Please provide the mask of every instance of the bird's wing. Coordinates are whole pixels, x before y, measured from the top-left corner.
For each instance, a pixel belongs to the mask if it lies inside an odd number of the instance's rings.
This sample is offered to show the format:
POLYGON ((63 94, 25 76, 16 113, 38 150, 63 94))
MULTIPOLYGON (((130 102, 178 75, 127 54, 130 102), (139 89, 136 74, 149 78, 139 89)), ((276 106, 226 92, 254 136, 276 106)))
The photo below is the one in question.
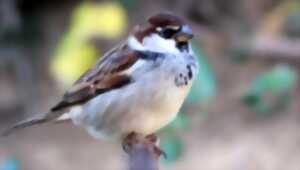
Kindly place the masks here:
POLYGON ((124 74, 129 68, 137 62, 140 57, 141 53, 130 49, 126 45, 122 45, 118 47, 120 48, 115 48, 108 52, 97 62, 95 66, 82 75, 65 94, 61 102, 51 109, 52 112, 55 112, 59 110, 83 103, 98 95, 106 92, 113 89, 119 88, 130 83, 130 75, 124 74))

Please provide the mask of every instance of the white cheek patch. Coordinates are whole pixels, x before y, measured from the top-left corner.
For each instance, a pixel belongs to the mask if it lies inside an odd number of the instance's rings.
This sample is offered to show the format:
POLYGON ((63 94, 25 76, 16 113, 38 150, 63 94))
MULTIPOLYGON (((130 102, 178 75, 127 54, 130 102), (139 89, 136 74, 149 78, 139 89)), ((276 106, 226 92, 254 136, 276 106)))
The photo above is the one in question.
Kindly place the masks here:
POLYGON ((165 39, 156 34, 152 34, 148 37, 145 37, 143 41, 143 45, 147 50, 152 51, 164 53, 171 53, 176 54, 180 53, 180 52, 176 46, 176 44, 174 40, 172 39, 165 39))
POLYGON ((143 43, 140 43, 135 37, 131 36, 128 39, 128 44, 130 48, 137 50, 145 51, 146 50, 156 52, 164 53, 168 53, 179 54, 180 52, 176 46, 176 45, 175 41, 171 39, 169 40, 164 39, 158 35, 157 34, 153 34, 148 37, 145 37, 143 41, 143 43))

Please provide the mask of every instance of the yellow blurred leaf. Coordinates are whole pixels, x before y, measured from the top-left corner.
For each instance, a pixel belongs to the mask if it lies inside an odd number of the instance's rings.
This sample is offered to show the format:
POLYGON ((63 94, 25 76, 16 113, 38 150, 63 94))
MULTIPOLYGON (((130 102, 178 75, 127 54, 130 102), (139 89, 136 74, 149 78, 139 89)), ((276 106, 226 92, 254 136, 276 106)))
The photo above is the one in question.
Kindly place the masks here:
POLYGON ((96 49, 92 47, 87 44, 82 44, 71 50, 64 51, 60 54, 53 61, 52 59, 51 68, 51 72, 55 77, 58 81, 64 85, 69 85, 71 84, 83 73, 92 65, 96 62, 97 58, 97 53, 96 49))
POLYGON ((90 42, 91 39, 100 38, 110 39, 117 38, 122 35, 125 31, 127 26, 127 16, 125 11, 119 4, 112 2, 101 3, 91 2, 83 2, 75 9, 73 14, 71 23, 69 31, 65 34, 61 41, 58 45, 56 52, 51 63, 50 69, 52 74, 58 81, 64 85, 69 85, 77 79, 83 73, 96 62, 97 58, 101 56, 99 53, 99 49, 96 49, 90 42))
POLYGON ((127 25, 127 16, 125 11, 119 4, 110 2, 111 3, 103 3, 83 2, 74 12, 74 16, 72 19, 71 33, 83 38, 87 38, 94 35, 99 36, 106 38, 114 38, 118 37, 122 35, 126 29, 127 25))

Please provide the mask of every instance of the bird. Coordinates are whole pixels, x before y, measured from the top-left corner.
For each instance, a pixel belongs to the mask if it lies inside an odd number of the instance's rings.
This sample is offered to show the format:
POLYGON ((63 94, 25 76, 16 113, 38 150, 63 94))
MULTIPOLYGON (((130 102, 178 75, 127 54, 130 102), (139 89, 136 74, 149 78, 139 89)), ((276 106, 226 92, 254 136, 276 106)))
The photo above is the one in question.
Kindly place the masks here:
POLYGON ((169 12, 161 12, 148 17, 146 26, 136 26, 125 41, 121 43, 107 52, 67 90, 60 102, 44 114, 39 114, 16 124, 3 133, 7 135, 18 129, 21 129, 29 126, 51 122, 59 122, 70 120, 76 125, 84 128, 89 134, 97 139, 120 139, 124 141, 138 135, 153 140, 153 134, 168 124, 175 118, 187 95, 197 74, 198 66, 197 60, 191 46, 191 41, 194 35, 190 27, 181 17, 169 12))

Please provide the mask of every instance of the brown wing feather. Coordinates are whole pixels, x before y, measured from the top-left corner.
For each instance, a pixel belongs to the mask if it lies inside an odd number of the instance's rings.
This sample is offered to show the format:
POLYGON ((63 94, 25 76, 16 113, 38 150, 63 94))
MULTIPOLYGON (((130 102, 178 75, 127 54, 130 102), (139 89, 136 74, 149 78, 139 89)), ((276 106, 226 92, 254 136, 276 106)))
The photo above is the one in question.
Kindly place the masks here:
POLYGON ((139 57, 139 53, 135 51, 131 50, 125 46, 121 46, 121 48, 114 49, 110 51, 101 58, 93 68, 89 70, 82 76, 74 84, 66 93, 63 98, 63 100, 51 109, 52 112, 85 102, 98 95, 113 89, 118 88, 127 84, 130 82, 130 77, 122 73, 131 66, 137 61, 139 57))

